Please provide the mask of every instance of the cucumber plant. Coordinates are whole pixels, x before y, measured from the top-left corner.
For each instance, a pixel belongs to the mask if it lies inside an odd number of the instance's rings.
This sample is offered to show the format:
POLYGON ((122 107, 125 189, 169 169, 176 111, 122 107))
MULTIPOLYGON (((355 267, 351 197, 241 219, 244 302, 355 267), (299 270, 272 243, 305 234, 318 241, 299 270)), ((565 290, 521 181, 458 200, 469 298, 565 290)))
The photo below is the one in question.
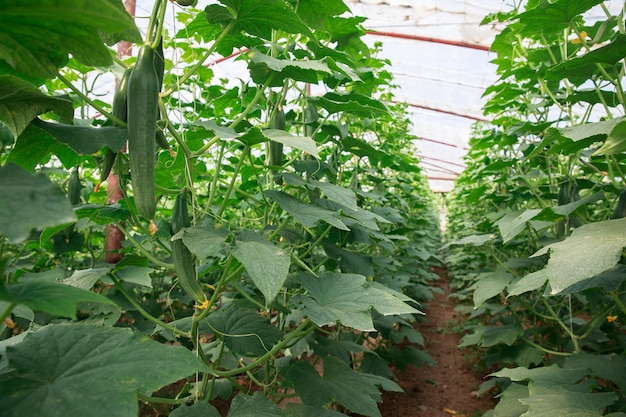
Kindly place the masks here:
MULTIPOLYGON (((0 408, 5 416, 48 415, 80 409, 91 416, 136 416, 138 405, 164 409, 171 415, 218 415, 210 401, 228 399, 232 416, 244 415, 253 407, 258 414, 294 416, 350 413, 379 417, 380 390, 400 390, 391 369, 435 362, 421 347, 400 342, 424 343, 414 325, 422 314, 419 301, 428 300, 440 236, 434 199, 412 150, 406 108, 392 103, 393 91, 386 64, 364 42, 359 19, 342 17, 349 8, 340 0, 319 11, 282 0, 215 2, 200 10, 191 2, 154 1, 143 38, 119 1, 95 0, 89 4, 70 0, 71 8, 49 5, 45 24, 37 12, 23 17, 49 35, 49 18, 65 28, 59 44, 41 43, 10 27, 6 30, 27 52, 46 52, 37 66, 7 60, 10 69, 0 75, 0 84, 26 122, 0 116, 16 141, 1 148, 0 183, 23 183, 23 196, 0 184, 0 200, 11 202, 8 208, 24 207, 24 213, 10 222, 0 207, 0 312, 3 323, 0 345, 0 408), (217 79, 208 63, 234 54, 247 65, 248 77, 235 83, 217 79), (56 253, 47 240, 70 225, 84 234, 80 249, 56 253), (106 228, 111 225, 124 234, 123 257, 114 265, 104 262, 106 228), (114 204, 106 204, 106 192, 95 186, 114 168, 125 198, 114 204), (58 187, 80 165, 83 201, 71 203, 58 187), (106 72, 122 79, 108 101, 90 86, 106 72), (106 45, 122 40, 133 42, 138 57, 116 60, 106 45), (170 34, 165 25, 168 7, 177 11, 178 32, 170 34), (56 346, 53 352, 39 350, 42 345, 56 346), (167 385, 172 397, 157 391, 167 385), (120 151, 128 139, 128 155, 120 151), (297 396, 302 404, 286 401, 297 396)), ((0 5, 0 17, 17 13, 15 5, 0 5)), ((31 11, 43 6, 39 0, 28 0, 31 11)))
POLYGON ((529 2, 522 8, 487 17, 485 22, 498 20, 508 25, 494 42, 500 79, 488 89, 485 113, 493 117, 491 125, 476 126, 466 169, 449 198, 450 211, 448 260, 455 278, 458 298, 469 301, 471 318, 460 346, 477 346, 484 349, 484 363, 497 369, 482 389, 499 388, 499 404, 486 415, 526 416, 555 415, 623 415, 626 409, 622 380, 624 336, 619 324, 625 312, 624 239, 619 196, 624 188, 625 157, 620 134, 625 106, 623 87, 623 53, 618 53, 624 40, 623 8, 611 11, 608 3, 600 1, 578 2, 557 1, 553 2, 529 2))

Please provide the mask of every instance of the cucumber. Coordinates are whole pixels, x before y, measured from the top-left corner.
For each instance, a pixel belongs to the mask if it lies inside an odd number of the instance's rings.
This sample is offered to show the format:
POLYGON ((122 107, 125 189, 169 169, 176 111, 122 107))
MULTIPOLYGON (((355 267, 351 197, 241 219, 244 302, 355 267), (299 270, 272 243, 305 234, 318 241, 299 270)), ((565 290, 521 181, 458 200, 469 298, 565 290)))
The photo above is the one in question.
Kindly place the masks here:
MULTIPOLYGON (((124 122, 127 122, 127 106, 128 84, 128 79, 131 72, 130 66, 124 73, 116 88, 112 105, 112 112, 113 116, 124 122)), ((105 153, 100 173, 100 182, 104 182, 108 177, 115 162, 117 155, 117 153, 107 147, 105 153)))
POLYGON ((159 79, 154 67, 154 50, 148 45, 144 45, 140 49, 135 66, 129 77, 128 84, 128 131, 129 135, 128 142, 128 150, 130 161, 131 178, 135 203, 138 211, 144 218, 152 220, 156 212, 155 187, 155 146, 156 124, 158 116, 158 109, 159 79))
MULTIPOLYGON (((206 296, 197 278, 195 266, 195 259, 181 238, 171 240, 171 250, 174 267, 179 283, 185 292, 199 304, 204 305, 207 301, 206 296)), ((177 196, 174 207, 170 227, 170 233, 172 237, 185 227, 191 226, 187 204, 187 192, 183 191, 177 196)))

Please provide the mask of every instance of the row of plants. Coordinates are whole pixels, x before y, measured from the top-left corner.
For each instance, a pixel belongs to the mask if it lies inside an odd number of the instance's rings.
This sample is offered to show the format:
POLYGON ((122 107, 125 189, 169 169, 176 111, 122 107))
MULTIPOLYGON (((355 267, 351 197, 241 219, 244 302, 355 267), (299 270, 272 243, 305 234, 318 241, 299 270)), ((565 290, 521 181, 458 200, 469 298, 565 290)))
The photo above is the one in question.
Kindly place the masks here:
POLYGON ((189 2, 154 0, 143 37, 119 0, 23 1, 0 4, 0 38, 8 40, 0 52, 0 409, 3 416, 41 415, 135 416, 140 412, 176 416, 219 416, 212 400, 227 399, 229 416, 331 416, 350 412, 379 417, 380 390, 400 390, 391 368, 433 363, 414 324, 422 314, 419 301, 429 300, 440 238, 435 200, 413 154, 406 109, 392 102, 394 85, 386 63, 364 41, 363 18, 352 16, 343 1, 221 0, 202 9, 181 7, 189 2), (246 78, 217 79, 209 62, 228 58, 241 61, 249 70, 246 78), (111 47, 121 40, 134 43, 135 57, 119 57, 111 47), (166 31, 166 11, 173 7, 178 32, 166 31), (94 87, 108 78, 111 87, 106 95, 94 87))
POLYGON ((506 12, 489 15, 484 21, 507 23, 492 45, 500 79, 486 90, 485 114, 492 118, 492 123, 475 126, 466 168, 449 197, 448 259, 458 298, 467 302, 469 318, 460 346, 481 348, 483 363, 493 371, 481 390, 495 392, 500 402, 484 416, 626 416, 626 379, 625 334, 621 324, 626 317, 624 248, 626 244, 626 165, 624 136, 626 101, 623 86, 626 31, 624 25, 624 11, 599 0, 564 1, 529 1, 506 12))

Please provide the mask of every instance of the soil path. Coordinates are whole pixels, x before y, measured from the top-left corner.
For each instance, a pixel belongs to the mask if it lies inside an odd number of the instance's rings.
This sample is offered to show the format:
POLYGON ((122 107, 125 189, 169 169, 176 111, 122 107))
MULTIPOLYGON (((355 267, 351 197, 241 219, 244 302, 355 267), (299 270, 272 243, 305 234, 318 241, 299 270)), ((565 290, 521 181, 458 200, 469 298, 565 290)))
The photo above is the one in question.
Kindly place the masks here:
POLYGON ((462 315, 455 311, 455 300, 450 298, 449 280, 445 270, 438 270, 441 279, 431 284, 442 289, 443 293, 435 293, 434 300, 424 305, 427 321, 420 323, 418 327, 424 338, 426 348, 437 362, 437 366, 426 366, 422 368, 410 367, 403 372, 398 372, 397 377, 405 393, 385 393, 380 408, 383 417, 473 417, 480 416, 494 405, 488 395, 478 398, 476 392, 483 381, 472 369, 472 359, 467 356, 470 352, 457 348, 461 336, 454 331, 462 321, 462 315))

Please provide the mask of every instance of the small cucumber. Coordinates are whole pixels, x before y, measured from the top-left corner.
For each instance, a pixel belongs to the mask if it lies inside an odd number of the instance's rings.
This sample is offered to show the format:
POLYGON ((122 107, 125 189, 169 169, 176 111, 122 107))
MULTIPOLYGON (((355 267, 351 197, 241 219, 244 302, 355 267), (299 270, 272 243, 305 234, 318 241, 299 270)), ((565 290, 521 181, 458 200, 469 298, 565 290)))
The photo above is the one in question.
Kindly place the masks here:
POLYGON ((82 185, 79 177, 78 166, 72 172, 69 179, 68 184, 68 197, 72 205, 76 205, 80 204, 81 200, 81 193, 82 185))
MULTIPOLYGON (((171 240, 171 247, 172 259, 179 284, 180 284, 184 291, 198 303, 203 306, 207 301, 206 296, 197 278, 195 266, 195 259, 181 238, 171 240)), ((191 226, 187 204, 187 192, 183 191, 177 196, 174 207, 170 227, 170 234, 173 236, 185 227, 191 226)))
POLYGON ((140 49, 135 66, 129 77, 128 84, 128 149, 134 198, 137 209, 142 216, 150 220, 154 218, 156 210, 155 189, 155 146, 156 124, 158 116, 158 108, 159 80, 154 67, 154 50, 148 45, 144 45, 140 49))

